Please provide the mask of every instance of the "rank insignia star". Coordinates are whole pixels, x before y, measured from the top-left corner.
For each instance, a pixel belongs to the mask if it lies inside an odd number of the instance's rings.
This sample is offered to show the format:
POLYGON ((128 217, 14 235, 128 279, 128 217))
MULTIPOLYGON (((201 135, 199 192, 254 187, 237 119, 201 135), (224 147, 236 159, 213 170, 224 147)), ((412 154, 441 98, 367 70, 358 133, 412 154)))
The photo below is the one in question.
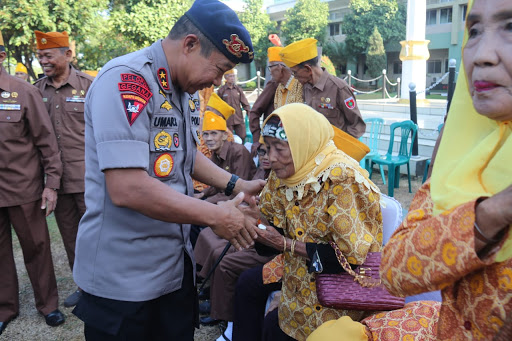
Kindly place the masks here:
POLYGON ((170 90, 169 82, 168 79, 167 70, 164 68, 159 68, 158 71, 158 79, 161 86, 164 90, 170 90))

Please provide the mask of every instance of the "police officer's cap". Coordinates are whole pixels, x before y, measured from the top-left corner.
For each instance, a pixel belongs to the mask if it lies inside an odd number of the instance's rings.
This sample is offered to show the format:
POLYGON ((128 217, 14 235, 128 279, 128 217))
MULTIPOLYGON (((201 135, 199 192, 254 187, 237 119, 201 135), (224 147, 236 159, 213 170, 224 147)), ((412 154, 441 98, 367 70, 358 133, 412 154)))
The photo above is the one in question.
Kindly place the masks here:
POLYGON ((245 27, 243 26, 235 12, 226 5, 216 0, 196 0, 192 6, 185 14, 188 19, 192 21, 197 28, 216 46, 218 50, 234 63, 250 63, 253 59, 254 55, 253 48, 249 33, 245 27))

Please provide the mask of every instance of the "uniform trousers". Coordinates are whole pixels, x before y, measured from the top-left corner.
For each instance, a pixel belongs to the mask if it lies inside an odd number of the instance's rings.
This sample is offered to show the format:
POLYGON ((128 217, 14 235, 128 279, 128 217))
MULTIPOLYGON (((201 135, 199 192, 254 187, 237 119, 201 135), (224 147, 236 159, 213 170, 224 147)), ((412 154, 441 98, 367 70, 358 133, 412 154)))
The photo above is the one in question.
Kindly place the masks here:
POLYGON ((190 257, 185 254, 184 259, 184 275, 181 289, 149 301, 137 302, 122 301, 104 298, 92 295, 84 291, 81 299, 73 311, 75 315, 85 323, 84 329, 85 339, 91 341, 194 341, 194 329, 198 326, 198 304, 197 293, 193 278, 193 267, 190 257))
POLYGON ((41 199, 23 205, 0 208, 0 322, 8 321, 17 315, 19 311, 19 287, 13 253, 11 223, 18 237, 24 257, 24 262, 33 288, 37 310, 43 315, 47 315, 58 308, 58 293, 51 252, 49 233, 44 210, 41 209, 41 199))
POLYGON ((241 138, 244 143, 245 143, 246 135, 246 129, 245 124, 241 124, 232 125, 228 126, 228 130, 229 129, 241 138))
POLYGON ((263 280, 262 275, 263 265, 261 265, 245 271, 240 276, 236 285, 234 303, 234 315, 232 341, 262 341, 264 335, 266 340, 271 340, 270 336, 274 336, 276 340, 287 340, 291 339, 279 328, 277 321, 277 309, 271 312, 265 318, 265 307, 269 294, 277 290, 281 290, 282 283, 263 284, 263 280))
POLYGON ((71 270, 73 269, 75 254, 76 239, 79 223, 86 210, 84 198, 84 192, 81 193, 59 194, 56 208, 54 212, 56 219, 65 248, 71 270))

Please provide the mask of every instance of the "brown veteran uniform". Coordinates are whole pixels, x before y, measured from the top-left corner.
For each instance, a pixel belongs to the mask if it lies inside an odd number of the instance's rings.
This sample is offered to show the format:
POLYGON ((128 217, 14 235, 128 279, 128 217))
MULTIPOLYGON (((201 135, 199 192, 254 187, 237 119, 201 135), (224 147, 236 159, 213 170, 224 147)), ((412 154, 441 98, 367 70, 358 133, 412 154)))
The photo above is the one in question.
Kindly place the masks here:
MULTIPOLYGON (((54 213, 65 247, 71 269, 73 268, 75 253, 75 243, 79 222, 85 211, 84 191, 85 161, 85 146, 84 137, 85 132, 84 105, 87 92, 93 80, 92 77, 69 66, 70 72, 68 79, 58 88, 53 85, 51 77, 44 77, 33 84, 41 90, 45 104, 51 119, 61 153, 63 172, 61 186, 58 192, 58 203, 54 213)), ((44 45, 40 45, 40 40, 45 38, 38 37, 38 49, 44 48, 44 45)))
POLYGON ((242 107, 248 114, 251 108, 248 101, 241 87, 235 84, 229 87, 226 83, 218 89, 217 93, 219 97, 235 109, 235 114, 230 117, 227 121, 227 127, 244 141, 246 137, 246 131, 244 117, 241 108, 242 107))
POLYGON ((303 86, 303 94, 305 103, 324 115, 328 119, 331 124, 356 138, 358 138, 364 134, 366 127, 357 105, 355 97, 351 89, 345 81, 328 73, 323 67, 323 73, 319 80, 313 85, 308 83, 303 86))
POLYGON ((59 188, 62 169, 57 142, 39 90, 25 81, 8 75, 5 69, 0 66, 0 276, 0 321, 9 321, 19 313, 18 286, 17 274, 13 254, 11 231, 11 223, 16 233, 22 248, 26 268, 33 287, 37 311, 46 316, 58 308, 58 294, 51 253, 48 229, 41 198, 44 187, 55 189, 59 188), (43 181, 46 174, 46 183, 43 181))
MULTIPOLYGON (((212 153, 210 160, 218 166, 230 173, 235 174, 241 178, 241 179, 248 180, 252 179, 256 171, 256 166, 248 150, 243 145, 229 141, 225 141, 222 146, 218 154, 216 153, 212 153)), ((230 197, 225 196, 223 192, 213 187, 209 187, 203 191, 207 201, 214 203, 229 200, 230 197)))
POLYGON ((263 120, 271 114, 274 110, 274 100, 277 88, 279 84, 271 79, 266 85, 261 93, 257 99, 254 103, 252 108, 249 114, 249 122, 250 130, 253 136, 253 144, 259 145, 259 139, 261 132, 260 119, 263 114, 263 120))

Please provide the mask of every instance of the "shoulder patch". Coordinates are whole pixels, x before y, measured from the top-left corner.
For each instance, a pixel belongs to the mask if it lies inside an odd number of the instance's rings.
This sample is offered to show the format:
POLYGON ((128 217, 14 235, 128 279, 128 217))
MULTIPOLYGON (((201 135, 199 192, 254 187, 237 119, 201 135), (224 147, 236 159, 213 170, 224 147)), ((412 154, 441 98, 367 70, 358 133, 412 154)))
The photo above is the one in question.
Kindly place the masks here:
POLYGON ((350 96, 352 97, 347 98, 344 102, 347 108, 350 109, 354 109, 356 106, 356 102, 354 98, 354 97, 350 96))
POLYGON ((147 83, 143 77, 139 75, 135 74, 127 73, 122 73, 121 76, 121 81, 124 82, 135 83, 143 87, 149 91, 149 87, 147 83))
POLYGON ((147 100, 135 94, 121 94, 121 98, 124 106, 126 115, 130 126, 134 123, 147 104, 147 100))
POLYGON ((164 68, 159 68, 158 71, 158 79, 161 86, 164 90, 170 90, 170 87, 168 79, 167 70, 164 68))

